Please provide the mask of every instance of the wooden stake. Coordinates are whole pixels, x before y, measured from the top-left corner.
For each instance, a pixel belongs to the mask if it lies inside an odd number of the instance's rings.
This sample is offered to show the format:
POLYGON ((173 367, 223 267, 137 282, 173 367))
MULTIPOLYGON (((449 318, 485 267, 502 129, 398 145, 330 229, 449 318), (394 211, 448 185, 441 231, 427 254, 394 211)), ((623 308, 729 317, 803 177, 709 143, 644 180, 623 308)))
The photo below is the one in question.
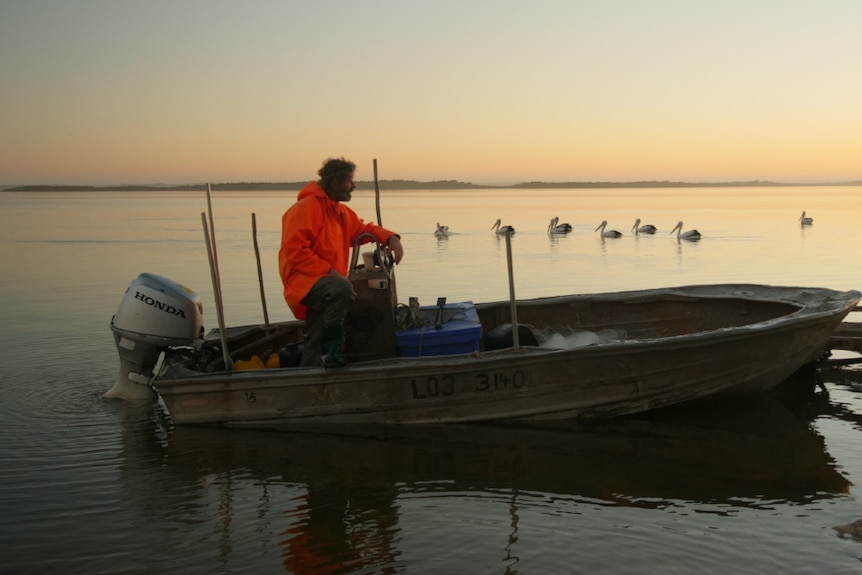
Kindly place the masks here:
POLYGON ((256 213, 251 213, 254 249, 256 259, 260 293, 264 318, 266 328, 269 329, 269 321, 264 288, 261 261, 257 236, 256 213))
POLYGON ((375 158, 373 161, 374 183, 375 187, 375 199, 377 219, 377 225, 382 227, 381 211, 380 206, 380 195, 378 181, 377 159, 375 158))
POLYGON ((220 280, 220 276, 215 238, 214 221, 212 210, 211 187, 208 182, 206 189, 209 217, 209 226, 207 226, 207 217, 205 213, 201 213, 210 264, 211 275, 213 284, 214 296, 221 340, 225 369, 228 373, 232 370, 233 366, 228 350, 227 346, 222 294, 220 280))
POLYGON ((513 329, 513 350, 519 351, 519 332, 518 325, 516 301, 514 285, 513 272, 511 245, 511 232, 507 232, 505 235, 507 258, 508 275, 511 311, 511 317, 513 329))

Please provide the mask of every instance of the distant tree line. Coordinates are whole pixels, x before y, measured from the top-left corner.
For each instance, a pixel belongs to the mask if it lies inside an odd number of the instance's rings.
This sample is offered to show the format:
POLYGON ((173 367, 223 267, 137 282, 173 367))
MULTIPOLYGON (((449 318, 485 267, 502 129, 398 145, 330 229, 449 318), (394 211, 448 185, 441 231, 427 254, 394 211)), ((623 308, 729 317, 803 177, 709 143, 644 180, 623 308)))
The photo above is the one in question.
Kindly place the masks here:
MULTIPOLYGON (((150 191, 202 191, 206 190, 206 184, 146 185, 118 185, 106 186, 66 185, 27 185, 8 187, 4 191, 25 192, 60 192, 69 191, 73 192, 92 191, 127 191, 131 192, 150 191)), ((450 180, 424 182, 409 180, 380 180, 378 186, 392 189, 407 190, 498 188, 502 186, 488 186, 450 180)), ((298 191, 306 185, 308 181, 296 182, 249 182, 215 183, 210 184, 210 188, 214 191, 298 191)), ((374 190, 374 181, 356 181, 356 189, 374 190)))
MULTIPOLYGON (((505 185, 483 185, 453 180, 438 180, 425 182, 412 180, 380 180, 377 185, 381 188, 404 190, 479 189, 542 189, 605 188, 729 187, 786 186, 862 185, 862 181, 826 183, 808 183, 804 184, 763 181, 714 182, 708 183, 669 181, 594 182, 548 182, 536 181, 505 185)), ((3 191, 22 192, 75 192, 106 191, 135 192, 158 191, 205 191, 206 184, 166 185, 118 185, 108 186, 64 185, 23 185, 3 188, 3 191)), ((212 191, 298 191, 308 183, 306 180, 295 182, 250 182, 216 183, 210 184, 212 191)), ((373 190, 375 186, 374 181, 356 181, 356 188, 362 190, 373 190)))

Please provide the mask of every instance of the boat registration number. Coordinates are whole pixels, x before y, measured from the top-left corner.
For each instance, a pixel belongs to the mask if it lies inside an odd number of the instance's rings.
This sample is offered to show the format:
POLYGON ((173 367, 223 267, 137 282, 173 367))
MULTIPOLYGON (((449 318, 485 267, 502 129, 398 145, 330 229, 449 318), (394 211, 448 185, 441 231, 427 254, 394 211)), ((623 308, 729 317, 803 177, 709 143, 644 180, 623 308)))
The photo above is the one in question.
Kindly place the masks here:
POLYGON ((450 374, 432 375, 421 378, 415 378, 411 379, 412 394, 414 399, 424 399, 454 395, 459 389, 469 390, 475 392, 491 392, 524 388, 527 384, 527 374, 519 369, 514 371, 486 372, 477 373, 471 376, 457 376, 450 374))

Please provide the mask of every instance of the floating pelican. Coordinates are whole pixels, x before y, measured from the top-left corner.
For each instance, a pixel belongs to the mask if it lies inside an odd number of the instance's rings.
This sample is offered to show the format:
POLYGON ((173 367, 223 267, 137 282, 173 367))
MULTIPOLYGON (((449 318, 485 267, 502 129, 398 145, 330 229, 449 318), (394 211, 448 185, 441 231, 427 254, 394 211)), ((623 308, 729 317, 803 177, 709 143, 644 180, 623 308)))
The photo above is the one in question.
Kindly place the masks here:
POLYGON ((501 219, 498 219, 492 227, 491 229, 494 230, 496 229, 496 233, 501 235, 510 234, 516 233, 514 227, 508 225, 504 226, 501 226, 501 219))
POLYGON ((547 230, 549 234, 555 235, 566 234, 572 231, 572 226, 567 223, 559 224, 559 217, 555 217, 550 220, 550 223, 547 230))
POLYGON ((618 238, 622 236, 622 233, 616 230, 606 230, 607 222, 606 220, 603 220, 601 224, 594 231, 602 230, 601 235, 602 238, 618 238))
POLYGON ((799 220, 803 226, 807 225, 811 225, 813 222, 813 218, 809 217, 806 217, 806 213, 807 212, 803 211, 799 219, 799 220))
POLYGON ((684 222, 680 221, 677 224, 670 233, 671 234, 677 231, 677 239, 680 240, 696 241, 701 239, 701 234, 695 229, 689 230, 682 233, 683 223, 684 222))
POLYGON ((444 225, 443 226, 437 221, 437 227, 435 231, 434 230, 434 235, 439 238, 446 237, 449 235, 449 227, 444 225))
POLYGON ((632 228, 636 235, 641 233, 646 234, 655 234, 657 228, 653 225, 647 224, 640 226, 641 219, 637 218, 633 227, 632 228))

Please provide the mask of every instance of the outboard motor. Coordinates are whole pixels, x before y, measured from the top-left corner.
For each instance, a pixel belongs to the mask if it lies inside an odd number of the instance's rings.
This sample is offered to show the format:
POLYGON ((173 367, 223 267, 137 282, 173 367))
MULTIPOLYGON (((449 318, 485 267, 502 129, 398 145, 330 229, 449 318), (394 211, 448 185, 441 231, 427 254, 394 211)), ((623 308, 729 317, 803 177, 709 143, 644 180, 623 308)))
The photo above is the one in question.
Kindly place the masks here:
POLYGON ((154 398, 157 394, 150 384, 154 369, 162 352, 171 347, 200 345, 204 335, 202 303, 198 295, 190 289, 162 276, 142 272, 128 287, 117 312, 112 318, 111 325, 121 364, 118 380, 105 396, 127 399, 141 399, 154 398))

